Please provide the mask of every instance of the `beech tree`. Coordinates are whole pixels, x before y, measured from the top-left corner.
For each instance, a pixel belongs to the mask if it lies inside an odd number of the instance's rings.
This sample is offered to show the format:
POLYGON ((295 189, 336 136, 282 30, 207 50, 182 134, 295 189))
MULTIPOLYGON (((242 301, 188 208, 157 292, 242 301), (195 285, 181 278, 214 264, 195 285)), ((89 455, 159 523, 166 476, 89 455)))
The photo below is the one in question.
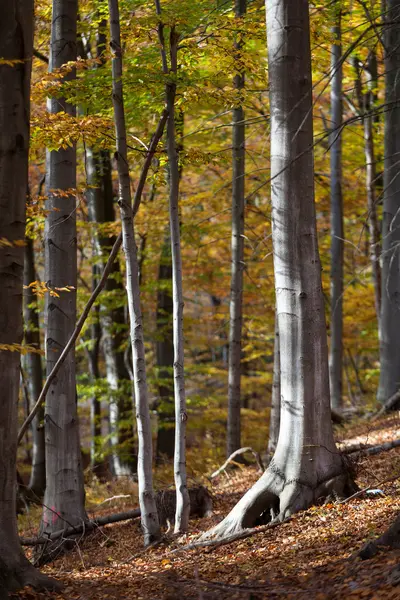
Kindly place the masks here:
POLYGON ((55 583, 37 571, 23 554, 18 537, 16 509, 17 410, 20 375, 20 347, 23 335, 22 306, 23 273, 24 267, 25 209, 28 184, 28 159, 30 124, 30 80, 33 51, 33 1, 11 0, 3 5, 0 25, 0 240, 7 240, 10 244, 0 246, 0 373, 2 390, 0 420, 0 598, 7 598, 9 592, 27 585, 38 587, 54 587, 55 583))
POLYGON ((153 488, 152 469, 152 442, 146 371, 146 364, 140 303, 139 274, 134 228, 134 214, 132 204, 127 146, 122 77, 122 51, 120 35, 120 24, 118 0, 109 0, 111 47, 113 51, 112 65, 113 101, 117 149, 116 155, 119 181, 119 205, 121 213, 123 246, 126 264, 126 286, 127 290, 131 340, 138 438, 138 477, 140 510, 145 546, 160 538, 160 529, 153 488))
POLYGON ((398 158, 400 154, 400 139, 398 133, 400 118, 400 79, 398 75, 400 68, 400 0, 387 0, 384 18, 385 25, 383 35, 385 50, 384 62, 385 68, 385 101, 386 105, 384 135, 384 181, 382 235, 382 272, 380 362, 380 376, 377 396, 379 401, 384 403, 398 391, 400 382, 400 345, 397 333, 400 327, 400 264, 398 250, 400 239, 400 179, 398 175, 398 158))
MULTIPOLYGON (((227 449, 228 457, 241 446, 241 363, 242 341, 242 321, 244 254, 244 222, 245 200, 245 116, 242 96, 245 80, 241 51, 243 47, 243 36, 241 31, 235 45, 235 59, 234 66, 236 73, 234 77, 234 87, 237 92, 236 105, 232 112, 232 206, 231 263, 230 314, 229 339, 228 396, 227 449)), ((235 0, 235 15, 239 23, 246 12, 246 0, 235 0)))
MULTIPOLYGON (((48 375, 74 331, 76 320, 77 259, 76 254, 77 235, 76 226, 76 148, 73 143, 67 147, 47 152, 46 160, 47 216, 45 230, 45 270, 48 291, 46 301, 46 366, 48 375), (67 288, 67 291, 58 291, 54 288, 67 288)), ((50 534, 65 527, 81 524, 86 519, 83 476, 77 408, 75 351, 71 350, 47 393, 45 407, 46 487, 40 533, 50 534)), ((76 59, 77 0, 53 0, 50 56, 49 71, 60 69, 67 63, 76 59)), ((51 115, 63 111, 71 116, 75 116, 75 108, 62 97, 48 99, 48 108, 51 115)), ((62 544, 49 545, 41 556, 41 560, 51 556, 53 551, 61 551, 62 544)), ((64 83, 73 80, 76 72, 69 67, 63 77, 64 83)))
POLYGON ((343 339, 343 265, 344 243, 342 187, 342 61, 341 34, 341 0, 335 0, 332 7, 334 23, 332 30, 334 38, 331 50, 331 90, 330 153, 331 219, 331 308, 330 331, 331 335, 329 363, 330 371, 330 388, 332 408, 336 410, 341 408, 342 404, 343 339))
POLYGON ((266 0, 271 127, 271 187, 276 307, 279 331, 281 375, 281 416, 280 433, 275 453, 268 468, 255 485, 249 490, 221 523, 204 535, 222 537, 253 525, 257 518, 263 513, 282 520, 297 511, 307 507, 319 498, 335 493, 342 495, 352 483, 345 469, 334 442, 330 414, 327 338, 321 280, 321 269, 317 241, 314 192, 311 55, 310 49, 308 0, 266 0))

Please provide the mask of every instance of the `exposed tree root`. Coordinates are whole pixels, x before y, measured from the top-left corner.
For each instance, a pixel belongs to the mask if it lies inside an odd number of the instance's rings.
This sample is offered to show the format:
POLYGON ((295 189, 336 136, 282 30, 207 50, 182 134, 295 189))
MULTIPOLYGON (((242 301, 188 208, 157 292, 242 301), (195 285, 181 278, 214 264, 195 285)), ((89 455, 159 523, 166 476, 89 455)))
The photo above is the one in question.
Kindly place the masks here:
POLYGON ((379 538, 372 542, 367 543, 360 551, 359 554, 360 558, 364 559, 368 559, 373 557, 379 552, 380 548, 386 547, 392 549, 400 549, 400 515, 398 515, 394 522, 379 538))
POLYGON ((28 560, 22 557, 21 564, 10 566, 7 562, 0 558, 0 600, 7 599, 10 592, 15 592, 29 585, 38 590, 46 590, 60 591, 63 586, 60 582, 50 578, 41 573, 30 564, 28 560))
POLYGON ((330 497, 339 498, 345 498, 357 489, 349 473, 345 471, 339 474, 334 475, 312 486, 307 481, 295 480, 288 480, 272 460, 269 468, 264 474, 236 505, 223 521, 210 530, 200 536, 199 541, 237 539, 233 536, 239 535, 257 524, 268 522, 272 524, 283 522, 297 512, 306 509, 313 504, 330 497))
POLYGON ((400 409, 400 390, 399 390, 394 394, 386 401, 378 412, 372 415, 371 419, 376 420, 386 414, 393 411, 400 409))

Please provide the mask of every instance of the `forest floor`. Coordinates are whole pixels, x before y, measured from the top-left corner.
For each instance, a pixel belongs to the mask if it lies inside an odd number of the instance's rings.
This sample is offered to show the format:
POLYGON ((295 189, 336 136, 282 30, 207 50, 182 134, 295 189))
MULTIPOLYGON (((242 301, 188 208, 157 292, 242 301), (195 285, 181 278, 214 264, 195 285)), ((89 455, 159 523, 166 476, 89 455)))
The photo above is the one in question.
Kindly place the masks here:
MULTIPOLYGON (((276 599, 280 598, 325 600, 332 599, 400 599, 400 582, 395 582, 390 573, 400 561, 400 550, 383 551, 370 560, 362 561, 356 554, 366 541, 374 538, 386 529, 400 510, 400 447, 378 455, 359 458, 357 465, 357 481, 361 489, 368 486, 381 489, 384 495, 370 497, 365 494, 342 504, 335 502, 311 508, 294 516, 289 522, 224 546, 171 553, 174 549, 190 542, 199 532, 208 529, 225 515, 259 475, 256 468, 246 467, 221 475, 213 482, 214 512, 212 517, 191 521, 189 534, 183 539, 178 539, 143 552, 140 525, 137 520, 107 526, 76 542, 77 548, 42 569, 65 585, 63 594, 38 593, 28 587, 14 597, 34 600, 38 598, 91 600, 136 599, 150 600, 199 599, 276 599)), ((400 418, 397 414, 375 422, 363 422, 337 431, 337 437, 347 445, 357 443, 373 445, 400 438, 400 418)), ((136 507, 131 498, 117 498, 96 508, 95 516, 136 507)), ((34 536, 36 524, 32 516, 22 518, 21 533, 34 536)), ((110 488, 109 496, 120 495, 121 491, 110 488)))

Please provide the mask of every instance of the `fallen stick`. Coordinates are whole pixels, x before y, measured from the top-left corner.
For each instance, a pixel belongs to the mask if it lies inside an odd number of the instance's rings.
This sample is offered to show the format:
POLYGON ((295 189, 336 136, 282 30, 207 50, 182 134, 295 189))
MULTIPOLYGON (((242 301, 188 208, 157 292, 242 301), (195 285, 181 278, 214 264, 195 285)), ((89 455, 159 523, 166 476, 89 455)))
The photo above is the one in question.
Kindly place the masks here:
POLYGON ((342 450, 341 449, 342 454, 350 455, 354 454, 365 455, 373 455, 378 454, 382 452, 388 451, 392 449, 400 446, 400 439, 396 439, 389 442, 384 443, 379 445, 367 447, 363 447, 362 444, 358 444, 355 446, 351 446, 342 450))
POLYGON ((83 523, 74 527, 69 527, 65 529, 54 532, 48 536, 44 536, 35 538, 20 538, 20 541, 23 546, 34 546, 46 544, 51 541, 53 541, 63 537, 69 537, 78 534, 91 531, 96 528, 109 524, 115 523, 140 517, 140 509, 137 509, 105 516, 83 523))
POLYGON ((360 496, 364 493, 370 490, 378 488, 383 485, 390 482, 394 481, 400 478, 400 474, 396 474, 398 475, 386 479, 379 482, 376 485, 372 486, 368 486, 356 492, 347 498, 338 502, 337 504, 339 505, 344 504, 355 498, 359 497, 360 496))
POLYGON ((217 477, 221 472, 225 470, 229 463, 233 462, 235 457, 239 455, 244 454, 248 452, 251 452, 255 458, 261 472, 265 472, 265 468, 262 461, 259 453, 255 451, 250 447, 245 447, 239 449, 232 453, 221 467, 211 474, 210 479, 217 477))
MULTIPOLYGON (((54 379, 76 341, 81 331, 93 305, 105 285, 121 246, 122 240, 122 234, 120 233, 115 241, 99 282, 89 299, 80 317, 72 334, 60 356, 46 380, 41 392, 32 410, 22 425, 18 434, 18 444, 20 443, 27 429, 38 412, 54 379)), ((133 203, 133 214, 135 216, 139 208, 142 194, 150 166, 156 150, 158 143, 162 136, 168 115, 168 111, 164 110, 159 121, 156 131, 152 138, 139 180, 133 203)))

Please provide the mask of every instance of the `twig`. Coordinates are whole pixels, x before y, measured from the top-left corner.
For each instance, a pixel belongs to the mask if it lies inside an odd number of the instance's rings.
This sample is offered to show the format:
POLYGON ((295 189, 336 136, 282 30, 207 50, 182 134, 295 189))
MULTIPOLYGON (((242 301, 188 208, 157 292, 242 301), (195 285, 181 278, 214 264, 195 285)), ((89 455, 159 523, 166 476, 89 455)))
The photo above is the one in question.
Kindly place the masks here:
POLYGON ((217 477, 221 472, 225 470, 229 463, 233 462, 235 457, 244 453, 251 452, 255 458, 261 472, 265 472, 265 468, 262 461, 259 453, 255 451, 250 447, 245 447, 239 449, 232 453, 221 467, 217 470, 211 474, 210 479, 217 477))
MULTIPOLYGON (((121 246, 122 240, 122 234, 120 233, 115 241, 99 282, 88 301, 67 344, 46 380, 41 392, 31 412, 25 420, 18 434, 18 443, 20 443, 27 429, 38 412, 54 379, 76 341, 89 314, 91 308, 105 285, 121 246)), ((149 146, 149 149, 142 170, 139 180, 133 203, 133 211, 135 216, 139 208, 142 194, 147 175, 159 141, 161 139, 168 114, 166 110, 164 110, 159 121, 156 131, 149 146)))

